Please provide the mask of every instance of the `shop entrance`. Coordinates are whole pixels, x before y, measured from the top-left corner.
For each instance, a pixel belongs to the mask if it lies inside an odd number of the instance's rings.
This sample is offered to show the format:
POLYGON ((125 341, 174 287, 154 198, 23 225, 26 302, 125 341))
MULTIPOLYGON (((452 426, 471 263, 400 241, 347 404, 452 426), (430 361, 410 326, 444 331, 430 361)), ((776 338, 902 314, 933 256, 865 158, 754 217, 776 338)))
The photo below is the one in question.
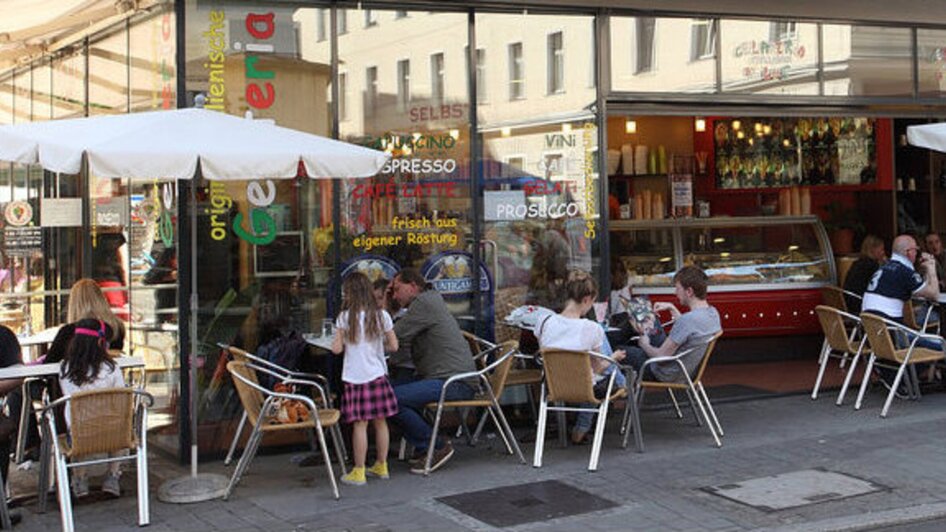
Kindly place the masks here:
MULTIPOLYGON (((861 114, 777 109, 675 110, 671 113, 616 103, 607 116, 607 157, 610 278, 616 278, 614 268, 626 267, 633 293, 647 295, 654 300, 673 300, 670 277, 677 268, 692 263, 704 269, 711 278, 710 302, 719 308, 725 332, 706 378, 709 384, 724 388, 722 395, 811 391, 822 335, 812 309, 821 302, 820 287, 841 283, 865 236, 872 233, 888 243, 900 231, 923 233, 944 223, 930 212, 943 193, 931 177, 943 166, 929 156, 896 141, 914 121, 861 114)), ((840 386, 842 372, 828 373, 828 384, 840 386)))

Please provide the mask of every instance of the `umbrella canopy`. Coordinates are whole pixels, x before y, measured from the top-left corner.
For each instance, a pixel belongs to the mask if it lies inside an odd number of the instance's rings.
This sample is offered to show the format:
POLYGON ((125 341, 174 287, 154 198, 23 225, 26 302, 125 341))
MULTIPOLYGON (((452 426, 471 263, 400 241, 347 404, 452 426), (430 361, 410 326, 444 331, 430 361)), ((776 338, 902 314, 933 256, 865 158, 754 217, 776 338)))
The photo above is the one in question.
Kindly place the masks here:
POLYGON ((911 145, 930 149, 942 152, 946 152, 946 123, 934 123, 931 124, 908 126, 907 131, 908 140, 911 145))
POLYGON ((83 155, 87 155, 91 173, 104 178, 159 178, 192 179, 199 166, 204 178, 219 180, 243 180, 296 177, 301 162, 309 178, 369 177, 379 172, 390 156, 386 153, 275 125, 263 120, 250 120, 204 109, 180 109, 0 126, 0 160, 41 165, 49 171, 72 174, 80 172, 83 155))

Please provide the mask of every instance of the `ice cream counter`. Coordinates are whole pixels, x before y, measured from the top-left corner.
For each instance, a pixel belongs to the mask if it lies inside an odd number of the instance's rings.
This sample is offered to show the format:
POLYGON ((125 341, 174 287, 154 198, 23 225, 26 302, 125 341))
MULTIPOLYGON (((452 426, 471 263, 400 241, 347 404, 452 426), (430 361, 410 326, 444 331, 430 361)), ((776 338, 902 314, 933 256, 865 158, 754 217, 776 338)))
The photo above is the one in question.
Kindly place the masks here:
POLYGON ((649 294, 654 301, 675 301, 672 277, 683 265, 697 265, 710 277, 709 302, 719 310, 726 336, 766 336, 819 333, 820 328, 813 309, 822 302, 820 290, 823 286, 836 283, 836 269, 827 234, 816 216, 764 216, 650 220, 610 220, 610 254, 624 262, 635 294, 649 294))

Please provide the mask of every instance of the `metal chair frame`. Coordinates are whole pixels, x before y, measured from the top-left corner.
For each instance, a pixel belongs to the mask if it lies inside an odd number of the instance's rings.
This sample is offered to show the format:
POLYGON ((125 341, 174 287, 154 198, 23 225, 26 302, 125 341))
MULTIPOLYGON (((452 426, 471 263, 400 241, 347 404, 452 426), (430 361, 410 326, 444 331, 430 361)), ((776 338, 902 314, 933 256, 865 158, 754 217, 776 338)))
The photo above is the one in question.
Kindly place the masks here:
MULTIPOLYGON (((318 381, 322 387, 328 388, 328 380, 321 374, 293 371, 239 348, 218 342, 218 346, 228 351, 233 360, 245 359, 255 365, 263 367, 281 375, 278 380, 283 384, 287 384, 286 379, 300 379, 318 381)), ((229 466, 235 453, 236 448, 243 433, 247 420, 247 414, 244 409, 223 464, 229 466)), ((325 407, 332 407, 330 403, 323 403, 325 407)), ((347 461, 347 451, 343 449, 344 455, 347 461)))
MULTIPOLYGON (((712 406, 702 382, 702 375, 715 348, 716 341, 722 336, 722 330, 711 337, 706 344, 706 349, 697 371, 696 378, 691 378, 682 360, 686 356, 702 346, 696 346, 671 356, 648 358, 640 368, 634 386, 635 395, 638 402, 642 402, 645 388, 659 388, 666 389, 669 393, 678 418, 683 417, 676 399, 673 393, 673 389, 683 389, 687 392, 690 405, 698 424, 702 426, 704 419, 717 447, 723 446, 720 437, 724 436, 724 431, 712 406), (661 363, 673 363, 679 366, 686 382, 670 382, 646 380, 642 377, 646 372, 647 367, 661 363)), ((628 412, 622 424, 622 429, 626 431, 628 412)), ((643 449, 642 436, 638 447, 643 449)))
MULTIPOLYGON (((478 371, 457 374, 450 377, 443 384, 438 402, 427 406, 436 410, 431 433, 431 439, 428 445, 424 466, 424 475, 429 476, 440 423, 442 419, 443 409, 453 407, 466 408, 468 403, 475 402, 488 402, 487 412, 480 421, 479 425, 485 424, 486 414, 492 419, 503 440, 509 454, 516 454, 523 464, 525 460, 515 436, 499 404, 497 390, 501 396, 502 389, 494 390, 490 382, 490 376, 512 357, 518 350, 518 342, 511 341, 489 348, 486 353, 481 353, 477 356, 485 356, 502 348, 505 352, 496 359, 478 371), (470 400, 463 400, 451 401, 446 399, 447 390, 451 384, 476 378, 481 386, 482 393, 470 400)), ((482 427, 478 426, 476 435, 482 427)))
MULTIPOLYGON (((233 365, 243 365, 249 369, 267 374, 278 379, 283 377, 281 374, 248 362, 232 361, 227 364, 231 376, 261 395, 264 398, 259 410, 259 417, 253 424, 248 442, 234 471, 223 498, 227 500, 254 458, 258 449, 265 427, 276 415, 276 399, 298 400, 307 406, 311 417, 312 427, 298 427, 315 431, 320 449, 326 466, 335 499, 340 497, 327 447, 322 423, 319 416, 319 408, 311 397, 302 394, 277 392, 268 389, 234 371, 233 365)), ((341 472, 345 474, 345 461, 342 450, 343 445, 337 421, 329 427, 341 472)), ((311 387, 317 391, 323 404, 328 404, 324 389, 316 382, 302 379, 289 378, 282 381, 286 384, 311 387)), ((284 430, 290 430, 295 427, 288 427, 284 430)), ((248 405, 244 405, 244 412, 248 405)))
MULTIPOLYGON (((537 427, 533 466, 538 468, 542 466, 547 417, 549 410, 564 414, 566 412, 593 412, 597 414, 594 436, 588 470, 596 472, 599 459, 608 410, 611 401, 625 394, 626 390, 622 389, 615 392, 614 385, 617 371, 612 372, 608 378, 608 383, 604 397, 600 400, 594 397, 594 384, 589 380, 581 386, 588 386, 583 391, 588 400, 576 401, 567 401, 574 404, 587 402, 598 405, 593 407, 565 406, 560 404, 549 405, 549 369, 548 360, 542 363, 545 368, 545 376, 541 388, 539 419, 537 427)), ((589 371, 591 360, 595 358, 614 364, 613 359, 603 354, 591 351, 576 351, 557 349, 541 349, 538 357, 545 357, 550 353, 567 353, 574 356, 585 356, 589 361, 589 371)), ((553 394, 552 401, 560 401, 553 394)), ((576 376, 577 379, 585 376, 576 376)), ((558 420, 561 424, 562 417, 558 420)))
POLYGON ((898 370, 880 414, 882 418, 886 417, 892 402, 908 367, 910 368, 910 374, 907 378, 907 383, 912 399, 919 400, 921 396, 914 365, 918 363, 930 362, 934 363, 946 360, 946 345, 943 338, 938 335, 919 332, 895 321, 871 313, 861 313, 861 319, 872 350, 862 381, 855 405, 856 410, 860 409, 870 378, 872 369, 876 365, 898 370), (896 349, 890 336, 891 331, 915 336, 906 349, 896 349), (939 340, 941 347, 940 356, 935 356, 936 351, 925 348, 918 348, 916 344, 920 339, 939 340), (883 355, 883 360, 889 360, 888 365, 878 361, 878 353, 883 354, 893 345, 892 357, 883 355), (875 346, 873 336, 879 334, 882 329, 884 338, 875 341, 884 342, 875 346), (872 321, 884 326, 872 333, 872 321), (920 355, 921 359, 917 360, 915 355, 920 355))
POLYGON ((44 430, 43 438, 48 443, 44 445, 44 458, 41 462, 40 473, 41 508, 45 510, 45 494, 48 483, 48 449, 52 446, 52 456, 55 461, 56 482, 60 508, 62 528, 63 532, 72 532, 74 528, 68 469, 82 466, 130 460, 136 460, 138 507, 138 526, 147 526, 150 522, 147 455, 147 408, 153 405, 154 400, 152 395, 140 389, 121 388, 84 391, 62 397, 44 406, 41 411, 44 430), (113 393, 117 391, 130 394, 137 401, 131 411, 133 418, 132 426, 136 437, 136 446, 134 454, 100 459, 66 462, 65 452, 60 446, 60 439, 57 434, 55 416, 51 414, 58 408, 64 408, 75 399, 103 393, 113 393))
POLYGON ((849 356, 853 356, 851 364, 846 373, 844 381, 836 403, 838 406, 842 405, 867 340, 863 334, 856 348, 852 348, 857 338, 863 331, 860 318, 843 310, 827 305, 820 305, 815 308, 825 337, 819 357, 819 369, 811 396, 811 400, 816 400, 829 359, 833 357, 841 360, 841 368, 849 356), (841 342, 828 328, 838 323, 839 321, 844 329, 845 341, 841 342))

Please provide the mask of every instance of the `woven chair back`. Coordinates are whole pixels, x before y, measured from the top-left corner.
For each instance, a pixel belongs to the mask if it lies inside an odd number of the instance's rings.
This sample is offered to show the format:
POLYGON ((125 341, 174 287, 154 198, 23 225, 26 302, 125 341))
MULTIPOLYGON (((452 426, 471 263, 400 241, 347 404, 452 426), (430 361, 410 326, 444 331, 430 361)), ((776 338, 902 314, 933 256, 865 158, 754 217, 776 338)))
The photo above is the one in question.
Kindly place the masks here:
MULTIPOLYGON (((471 353, 474 357, 480 353, 486 347, 481 343, 481 339, 477 336, 466 331, 461 331, 468 344, 471 353)), ((487 361, 482 359, 477 359, 477 369, 481 369, 487 365, 487 361)))
POLYGON ((250 361, 248 357, 246 351, 236 347, 230 346, 228 350, 231 356, 232 360, 246 363, 250 361))
POLYGON ((714 335, 709 341, 700 364, 693 380, 694 383, 699 383, 714 351, 718 339, 722 336, 723 332, 721 331, 714 335))
POLYGON ((816 312, 824 334, 827 341, 832 350, 848 353, 855 352, 856 348, 852 349, 843 317, 836 308, 825 305, 820 305, 816 307, 816 312))
POLYGON ((593 388, 593 374, 591 362, 591 357, 588 352, 553 349, 544 349, 540 351, 542 359, 549 402, 561 401, 567 403, 589 403, 598 404, 599 400, 595 398, 593 388))
POLYGON ((831 307, 847 312, 847 305, 845 300, 843 291, 841 288, 833 286, 824 286, 821 291, 824 306, 825 305, 831 307))
POLYGON ((912 300, 908 299, 908 300, 904 302, 903 311, 903 324, 908 327, 912 329, 917 330, 921 329, 920 325, 917 323, 915 309, 912 300))
MULTIPOLYGON (((258 390, 248 385, 238 378, 233 378, 232 380, 250 422, 255 426, 258 422, 263 404, 265 399, 262 393, 258 390)), ((256 373, 246 362, 240 361, 229 361, 226 368, 233 374, 238 375, 255 384, 258 384, 256 373)))
POLYGON ((899 361, 894 343, 887 325, 880 317, 865 312, 860 315, 863 327, 872 351, 877 357, 894 361, 899 361))
POLYGON ((525 303, 528 290, 528 286, 516 286, 516 287, 496 289, 495 308, 496 323, 495 330, 495 338, 498 343, 502 343, 509 340, 518 340, 521 335, 521 331, 517 328, 509 326, 503 324, 501 320, 511 313, 512 311, 525 303))
POLYGON ((501 396, 504 390, 509 373, 515 360, 515 352, 518 348, 518 342, 514 340, 510 340, 502 343, 500 348, 497 352, 497 356, 501 356, 509 354, 503 362, 493 369, 492 373, 488 376, 490 387, 497 399, 501 396))
POLYGON ((134 392, 129 388, 111 388, 73 393, 68 405, 71 422, 70 427, 71 446, 70 457, 77 458, 94 454, 107 453, 136 448, 133 426, 134 410, 134 392))

